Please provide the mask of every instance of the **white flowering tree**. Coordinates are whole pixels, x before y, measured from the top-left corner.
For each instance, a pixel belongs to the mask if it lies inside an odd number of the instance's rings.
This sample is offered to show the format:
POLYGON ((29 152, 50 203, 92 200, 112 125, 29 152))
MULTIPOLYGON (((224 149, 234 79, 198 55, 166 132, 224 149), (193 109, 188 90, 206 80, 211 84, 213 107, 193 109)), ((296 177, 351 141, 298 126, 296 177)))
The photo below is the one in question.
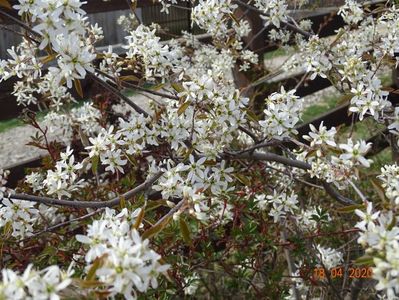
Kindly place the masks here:
MULTIPOLYGON (((131 3, 132 14, 120 20, 127 33, 122 53, 112 51, 98 52, 95 44, 103 38, 102 28, 89 23, 81 0, 19 0, 12 8, 9 0, 0 0, 0 18, 20 25, 21 44, 8 50, 9 58, 0 61, 0 82, 17 77, 13 92, 19 105, 45 104, 51 109, 42 123, 29 113, 28 122, 42 133, 33 138, 31 145, 47 150, 49 154, 40 168, 30 170, 14 190, 7 187, 8 170, 2 171, 0 178, 0 209, 1 251, 0 299, 169 299, 185 297, 227 299, 236 297, 246 299, 355 299, 372 294, 381 299, 399 299, 399 166, 393 161, 377 162, 367 156, 373 145, 355 136, 354 121, 369 121, 387 128, 393 150, 399 133, 399 110, 392 105, 378 75, 379 70, 396 68, 395 51, 399 49, 399 10, 390 0, 371 9, 349 0, 338 10, 346 25, 332 38, 321 38, 306 19, 299 22, 290 17, 290 9, 303 6, 306 1, 288 3, 284 0, 202 0, 191 3, 191 20, 212 40, 206 44, 189 32, 176 39, 161 42, 159 25, 144 26, 135 16, 136 3, 131 3), (269 40, 293 54, 285 66, 287 72, 300 66, 306 69, 305 79, 326 78, 343 95, 352 116, 352 125, 347 128, 328 128, 322 123, 302 138, 295 129, 302 118, 303 102, 294 89, 283 88, 258 98, 257 83, 269 77, 262 58, 250 45, 262 35, 251 27, 256 18, 260 18, 269 40), (87 93, 80 84, 85 78, 95 82, 103 89, 98 97, 76 108, 73 90, 82 96, 87 93), (146 105, 139 104, 123 92, 128 87, 146 95, 146 105), (56 130, 62 133, 57 142, 48 142, 47 132, 56 130)), ((164 14, 172 7, 187 9, 174 0, 161 1, 164 14)))

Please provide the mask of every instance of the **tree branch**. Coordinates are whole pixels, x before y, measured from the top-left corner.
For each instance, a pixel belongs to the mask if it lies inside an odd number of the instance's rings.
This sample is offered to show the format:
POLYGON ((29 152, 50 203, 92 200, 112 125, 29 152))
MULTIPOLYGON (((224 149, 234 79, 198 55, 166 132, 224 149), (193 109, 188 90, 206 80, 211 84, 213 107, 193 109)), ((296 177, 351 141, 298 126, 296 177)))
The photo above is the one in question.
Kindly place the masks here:
POLYGON ((122 198, 127 200, 131 198, 135 195, 150 188, 164 173, 160 171, 146 181, 129 191, 120 196, 119 196, 107 201, 88 201, 70 200, 54 199, 56 198, 44 197, 36 196, 24 194, 10 194, 9 199, 30 201, 38 203, 42 203, 48 205, 56 205, 73 207, 82 208, 96 208, 111 207, 119 205, 122 198))
MULTIPOLYGON (((311 165, 305 162, 288 158, 273 153, 247 152, 245 153, 226 153, 222 156, 227 159, 245 159, 247 160, 252 159, 256 160, 276 162, 289 166, 294 167, 305 170, 311 170, 311 165)), ((328 194, 339 202, 344 205, 352 205, 357 203, 351 199, 346 197, 342 195, 336 190, 332 186, 332 185, 322 180, 322 184, 325 190, 328 194)))

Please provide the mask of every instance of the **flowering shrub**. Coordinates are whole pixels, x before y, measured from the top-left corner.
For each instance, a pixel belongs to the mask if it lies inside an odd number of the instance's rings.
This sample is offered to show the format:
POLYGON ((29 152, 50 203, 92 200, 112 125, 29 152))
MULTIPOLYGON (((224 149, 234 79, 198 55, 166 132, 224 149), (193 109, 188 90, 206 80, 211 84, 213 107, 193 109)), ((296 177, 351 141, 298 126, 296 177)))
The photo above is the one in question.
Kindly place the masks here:
MULTIPOLYGON (((196 36, 185 32, 177 39, 161 41, 160 25, 141 25, 133 13, 118 20, 127 32, 123 55, 115 53, 111 47, 99 54, 95 44, 103 38, 102 28, 89 23, 81 0, 20 0, 13 7, 21 18, 17 19, 7 13, 8 0, 0 3, 0 16, 16 21, 23 31, 22 43, 8 50, 10 58, 0 61, 0 82, 17 77, 13 92, 19 105, 44 105, 51 110, 40 123, 32 113, 26 115, 27 123, 39 130, 29 144, 49 151, 41 167, 28 170, 25 178, 12 189, 7 186, 8 171, 0 172, 0 196, 1 264, 0 299, 168 299, 173 296, 206 298, 333 299, 352 299, 371 293, 382 299, 399 299, 399 168, 395 161, 379 162, 368 155, 375 145, 356 135, 355 121, 386 127, 394 159, 399 134, 398 111, 388 99, 389 93, 379 76, 381 70, 397 67, 396 52, 399 46, 399 10, 390 1, 371 8, 349 0, 337 11, 346 24, 331 38, 322 38, 307 19, 296 22, 290 15, 291 11, 305 2, 293 3, 282 0, 201 0, 192 4, 191 21, 212 40, 206 44, 196 36), (271 87, 259 98, 258 82, 273 75, 250 44, 260 36, 245 16, 250 11, 258 16, 270 41, 292 54, 283 67, 288 72, 300 67, 306 70, 305 79, 326 78, 343 95, 353 122, 346 128, 330 127, 321 122, 302 137, 297 130, 304 113, 303 99, 298 96, 295 89, 271 87), (96 82, 102 89, 98 96, 78 107, 73 92, 85 96, 81 81, 86 78, 96 82), (123 91, 133 88, 146 96, 147 105, 140 105, 123 91), (59 132, 59 141, 48 142, 48 131, 59 132), (245 76, 249 83, 239 87, 239 76, 245 76)), ((183 9, 176 1, 162 0, 162 11, 167 14, 171 6, 183 9)))

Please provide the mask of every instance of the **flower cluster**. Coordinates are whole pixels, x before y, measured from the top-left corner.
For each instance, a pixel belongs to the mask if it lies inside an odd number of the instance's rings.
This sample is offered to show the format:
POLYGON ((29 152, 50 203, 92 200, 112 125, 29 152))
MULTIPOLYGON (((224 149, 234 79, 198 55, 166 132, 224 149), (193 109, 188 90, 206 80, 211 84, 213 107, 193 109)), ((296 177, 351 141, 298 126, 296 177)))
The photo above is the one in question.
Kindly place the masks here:
POLYGON ((6 300, 23 300, 46 299, 57 300, 61 299, 60 295, 64 291, 71 285, 72 281, 71 277, 74 272, 71 265, 69 269, 66 271, 61 270, 58 266, 53 265, 39 271, 35 270, 32 265, 29 265, 21 275, 10 269, 3 269, 1 273, 2 281, 0 281, 0 298, 6 300))
POLYGON ((382 186, 385 190, 385 194, 386 196, 391 202, 392 207, 399 207, 399 166, 395 165, 386 165, 382 168, 381 169, 381 174, 379 178, 382 182, 382 186))
POLYGON ((82 2, 78 0, 70 1, 53 0, 49 1, 31 1, 21 0, 19 5, 13 7, 18 10, 18 14, 29 14, 32 21, 36 23, 32 30, 40 35, 41 39, 38 49, 43 49, 49 45, 57 52, 57 58, 58 66, 51 72, 54 74, 58 73, 57 81, 66 80, 68 87, 71 87, 73 79, 80 79, 84 78, 86 74, 86 70, 91 72, 94 70, 90 64, 95 58, 90 41, 86 39, 86 32, 85 13, 81 8, 82 2))
MULTIPOLYGON (((188 163, 180 163, 175 165, 170 161, 165 162, 163 167, 155 168, 154 173, 160 169, 165 173, 163 175, 153 189, 161 191, 163 199, 169 199, 173 197, 186 197, 191 208, 189 211, 200 220, 208 220, 210 217, 209 197, 205 194, 210 191, 211 195, 218 196, 233 190, 233 187, 229 185, 233 180, 230 174, 234 168, 225 166, 225 160, 218 165, 212 167, 204 165, 207 158, 203 157, 197 160, 190 154, 188 163)), ((220 200, 214 198, 212 205, 219 204, 220 200)))
POLYGON ((88 227, 86 235, 77 235, 76 239, 89 247, 84 259, 89 265, 86 270, 89 270, 93 263, 99 262, 100 267, 96 269, 95 274, 102 283, 108 290, 111 297, 121 294, 127 299, 135 299, 137 291, 142 292, 147 291, 149 287, 156 288, 158 285, 157 278, 160 273, 164 273, 169 267, 168 265, 161 265, 159 261, 161 256, 149 248, 149 240, 142 240, 136 229, 131 229, 135 224, 139 211, 130 212, 125 208, 119 213, 111 209, 107 209, 101 219, 93 221, 88 227))
POLYGON ((0 170, 0 226, 3 230, 4 236, 10 235, 15 238, 20 239, 24 239, 24 238, 32 235, 34 231, 34 226, 44 222, 48 224, 53 224, 58 222, 63 218, 62 215, 57 214, 57 208, 53 207, 48 207, 47 205, 41 204, 37 206, 36 203, 29 201, 24 201, 12 199, 14 191, 7 188, 5 186, 7 182, 7 178, 9 171, 0 170))
POLYGON ((378 281, 376 289, 385 291, 388 299, 394 299, 399 291, 399 281, 398 266, 399 258, 398 254, 399 244, 399 220, 397 216, 393 215, 392 211, 373 211, 373 204, 368 201, 366 212, 358 209, 354 211, 362 220, 355 225, 361 232, 357 242, 366 248, 366 254, 371 257, 375 266, 373 269, 373 278, 378 281))
POLYGON ((351 138, 347 139, 347 142, 337 145, 335 138, 337 132, 335 128, 328 129, 322 122, 318 129, 312 125, 310 127, 311 131, 309 134, 304 136, 304 139, 310 142, 310 149, 304 149, 300 154, 303 158, 304 154, 306 158, 311 165, 311 170, 309 170, 311 177, 315 177, 326 180, 328 182, 333 182, 343 184, 352 178, 357 178, 353 172, 354 167, 362 166, 368 168, 373 161, 364 157, 371 148, 371 143, 367 143, 363 140, 357 141, 355 144, 351 138), (338 150, 343 152, 338 156, 340 157, 335 156, 338 150), (312 155, 312 149, 316 150, 312 155))
POLYGON ((47 127, 50 133, 57 133, 57 138, 62 141, 67 145, 69 144, 72 139, 74 133, 79 131, 85 135, 90 136, 97 133, 101 131, 101 127, 98 122, 101 116, 100 111, 91 104, 92 103, 87 102, 81 106, 70 110, 66 112, 59 112, 51 111, 44 116, 44 120, 43 124, 47 127))
POLYGON ((345 0, 345 5, 341 6, 338 13, 344 20, 347 24, 356 24, 362 20, 364 14, 363 10, 360 5, 356 1, 352 0, 345 0))
POLYGON ((338 266, 343 263, 343 257, 342 253, 334 249, 317 245, 316 249, 319 254, 321 263, 320 266, 323 266, 328 270, 338 266))
POLYGON ((231 3, 231 0, 200 0, 198 4, 193 9, 191 18, 193 23, 195 22, 199 27, 205 30, 209 33, 216 37, 225 37, 227 33, 228 29, 229 14, 233 13, 234 9, 238 7, 237 5, 231 3))
POLYGON ((274 93, 266 99, 266 107, 264 111, 265 118, 259 122, 267 138, 276 138, 281 139, 297 132, 294 127, 300 119, 300 114, 302 110, 302 105, 299 97, 294 95, 295 90, 291 90, 286 92, 282 86, 280 93, 274 93))
POLYGON ((285 193, 279 193, 276 191, 274 191, 273 195, 267 195, 261 194, 255 196, 255 201, 260 209, 263 210, 267 208, 270 204, 272 206, 270 210, 269 215, 274 218, 274 222, 278 222, 286 217, 288 213, 292 214, 298 209, 297 204, 298 204, 297 195, 293 193, 290 196, 285 193))
POLYGON ((165 80, 168 76, 169 72, 177 73, 178 71, 177 67, 182 56, 182 51, 179 46, 174 47, 167 44, 161 45, 160 38, 155 35, 156 28, 151 28, 140 24, 135 30, 130 32, 130 35, 126 37, 128 44, 124 47, 128 50, 127 55, 128 60, 138 58, 142 60, 144 70, 143 74, 146 79, 150 81, 154 81, 156 77, 165 80))
POLYGON ((78 173, 81 168, 82 170, 83 164, 79 162, 75 162, 75 158, 73 154, 73 150, 68 147, 64 153, 61 153, 61 160, 57 161, 55 166, 55 170, 48 170, 46 177, 43 181, 43 185, 46 190, 48 195, 56 195, 60 200, 63 196, 70 197, 72 192, 76 190, 83 185, 83 179, 78 180, 79 175, 78 173))
POLYGON ((266 21, 265 26, 271 24, 278 28, 280 27, 280 23, 283 21, 285 22, 287 19, 288 14, 287 11, 288 6, 285 0, 273 0, 269 1, 265 0, 256 0, 254 4, 254 6, 264 13, 264 15, 260 16, 266 21))

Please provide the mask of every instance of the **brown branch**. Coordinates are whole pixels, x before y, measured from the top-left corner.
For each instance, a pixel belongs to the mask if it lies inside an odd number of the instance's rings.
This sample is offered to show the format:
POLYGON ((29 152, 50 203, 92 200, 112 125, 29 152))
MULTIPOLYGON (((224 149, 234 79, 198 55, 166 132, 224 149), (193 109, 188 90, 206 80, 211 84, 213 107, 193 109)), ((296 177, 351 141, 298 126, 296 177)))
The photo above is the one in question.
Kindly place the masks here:
POLYGON ((24 194, 10 194, 9 197, 10 199, 19 200, 30 201, 38 203, 42 203, 48 205, 56 205, 73 207, 84 208, 94 208, 113 207, 119 205, 121 199, 127 200, 131 198, 135 195, 150 188, 163 174, 162 170, 146 181, 129 191, 120 196, 118 196, 110 200, 106 201, 88 201, 70 200, 66 200, 58 199, 47 197, 36 196, 24 194))
MULTIPOLYGON (((226 159, 244 159, 248 160, 251 159, 256 160, 276 162, 289 166, 294 167, 305 170, 311 170, 311 165, 305 162, 297 160, 284 157, 273 153, 259 152, 247 152, 245 153, 225 153, 221 156, 226 159)), ((336 190, 332 186, 332 185, 322 180, 322 184, 325 190, 328 194, 339 202, 344 205, 353 205, 357 203, 351 199, 346 197, 342 195, 336 190)))
POLYGON ((0 10, 0 15, 14 22, 20 26, 27 31, 38 37, 42 37, 41 36, 38 32, 36 32, 32 29, 25 23, 17 18, 5 12, 1 9, 0 10))

